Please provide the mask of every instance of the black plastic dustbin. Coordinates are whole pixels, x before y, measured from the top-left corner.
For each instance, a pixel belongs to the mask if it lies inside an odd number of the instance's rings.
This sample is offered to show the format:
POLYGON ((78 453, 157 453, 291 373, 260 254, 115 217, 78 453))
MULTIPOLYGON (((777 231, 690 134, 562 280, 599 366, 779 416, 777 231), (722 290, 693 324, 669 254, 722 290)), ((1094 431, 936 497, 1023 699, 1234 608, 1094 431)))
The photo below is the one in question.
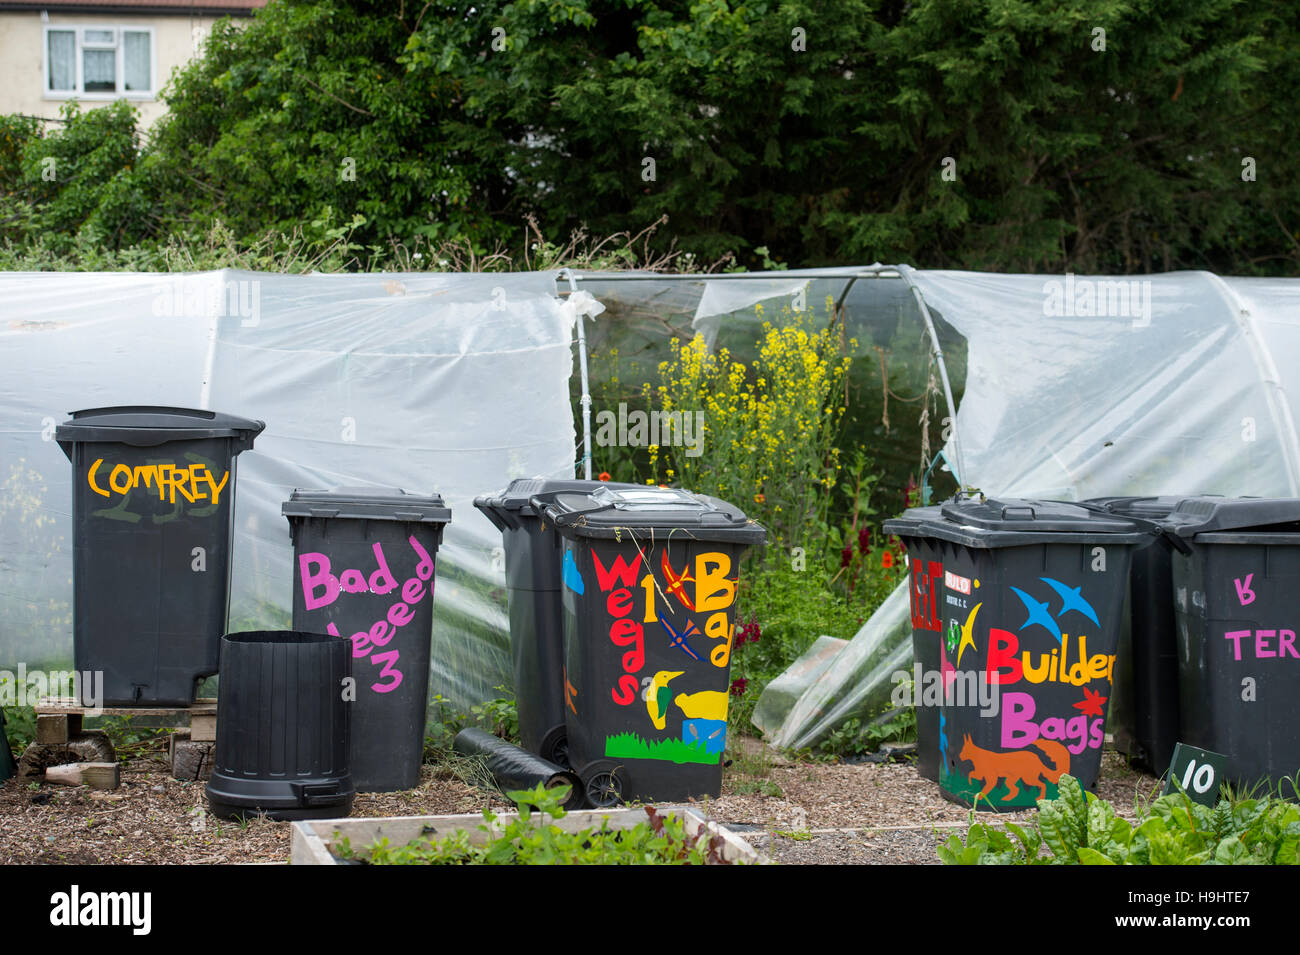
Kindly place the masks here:
POLYGON ((910 509, 904 516, 884 522, 884 532, 900 538, 908 552, 914 676, 919 668, 920 680, 914 680, 913 703, 917 726, 917 769, 920 776, 938 782, 943 755, 940 742, 942 704, 934 696, 935 681, 949 652, 956 653, 956 644, 945 649, 943 627, 943 553, 937 539, 927 536, 923 530, 927 523, 940 519, 940 506, 910 509))
POLYGON ((658 487, 624 489, 604 487, 588 493, 560 493, 538 506, 563 537, 562 565, 568 756, 593 806, 608 806, 623 800, 671 800, 720 795, 730 684, 730 656, 734 635, 734 606, 740 560, 747 548, 763 543, 767 532, 732 505, 701 495, 658 487))
POLYGON ((637 485, 581 480, 531 479, 515 479, 503 491, 475 498, 474 503, 502 533, 507 586, 514 683, 521 743, 525 749, 567 767, 567 734, 564 703, 563 608, 561 601, 561 539, 552 526, 541 520, 533 499, 542 504, 562 492, 590 492, 604 486, 631 489, 637 485))
POLYGON ((1189 554, 1174 553, 1172 581, 1179 656, 1181 742, 1228 756, 1225 778, 1246 788, 1262 781, 1274 786, 1300 772, 1300 604, 1300 499, 1267 499, 1200 497, 1186 499, 1169 515, 1167 528, 1191 545, 1189 554))
POLYGON ((336 817, 349 814, 356 793, 348 771, 349 709, 343 694, 352 665, 348 640, 327 635, 286 631, 256 631, 227 634, 223 640, 214 767, 206 789, 210 811, 225 818, 262 814, 281 820, 336 817))
POLYGON ((227 619, 236 456, 251 447, 265 423, 211 411, 151 406, 127 406, 76 411, 54 434, 73 467, 74 579, 74 658, 77 671, 103 671, 103 701, 110 705, 187 705, 193 701, 198 681, 217 672, 221 642, 227 619))
POLYGON ((1086 788, 1096 785, 1124 592, 1133 547, 1146 544, 1152 533, 1129 520, 1070 504, 977 496, 954 498, 941 506, 939 519, 920 519, 917 531, 937 541, 944 573, 941 606, 944 635, 953 634, 957 649, 941 666, 945 691, 939 787, 947 798, 984 809, 1019 809, 1034 806, 1038 798, 1055 796, 1058 778, 1067 771, 1086 788))
MULTIPOLYGON (((1127 755, 1131 761, 1158 775, 1168 770, 1179 735, 1179 693, 1177 640, 1172 593, 1172 554, 1175 548, 1167 539, 1156 539, 1150 546, 1134 550, 1120 631, 1108 724, 1112 733, 1116 750, 1127 755)), ((1183 498, 1173 496, 1100 498, 1081 502, 1082 506, 1099 507, 1118 515, 1156 522, 1165 520, 1183 498)))
POLYGON ((356 701, 352 704, 350 768, 358 792, 409 790, 418 784, 426 729, 436 556, 451 513, 439 495, 421 496, 395 489, 348 487, 329 490, 295 490, 281 511, 289 520, 294 549, 293 627, 298 630, 339 635, 351 638, 356 701))

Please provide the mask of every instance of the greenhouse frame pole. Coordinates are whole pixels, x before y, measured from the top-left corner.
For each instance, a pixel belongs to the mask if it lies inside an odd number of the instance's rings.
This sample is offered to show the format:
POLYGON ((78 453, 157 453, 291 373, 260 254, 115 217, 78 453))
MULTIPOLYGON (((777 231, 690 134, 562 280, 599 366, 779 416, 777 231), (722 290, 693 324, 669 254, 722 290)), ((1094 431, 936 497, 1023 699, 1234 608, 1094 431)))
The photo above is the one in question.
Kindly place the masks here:
POLYGON ((960 489, 965 486, 965 471, 958 434, 956 408, 944 357, 932 316, 921 292, 912 277, 913 269, 907 265, 899 265, 897 270, 910 289, 927 327, 945 395, 951 422, 951 444, 957 472, 954 476, 960 489))
MULTIPOLYGON (((588 369, 588 362, 584 323, 584 316, 580 313, 575 315, 576 321, 581 380, 581 402, 583 419, 583 477, 587 480, 591 480, 591 397, 589 392, 588 369)), ((561 272, 561 276, 567 279, 570 293, 576 292, 578 277, 572 270, 566 267, 561 272)))

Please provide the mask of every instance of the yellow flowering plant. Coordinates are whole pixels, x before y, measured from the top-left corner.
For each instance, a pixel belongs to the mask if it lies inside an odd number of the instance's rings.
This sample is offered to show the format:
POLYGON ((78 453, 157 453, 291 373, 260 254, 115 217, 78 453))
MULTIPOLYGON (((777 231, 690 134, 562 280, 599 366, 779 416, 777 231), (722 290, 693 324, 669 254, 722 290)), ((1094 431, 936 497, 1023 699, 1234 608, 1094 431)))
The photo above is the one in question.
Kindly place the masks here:
POLYGON ((643 386, 643 399, 667 412, 703 413, 703 443, 696 456, 679 446, 650 448, 650 468, 655 480, 674 483, 733 502, 763 522, 770 531, 769 545, 800 546, 811 529, 822 527, 842 467, 839 450, 834 444, 844 410, 844 386, 851 359, 840 353, 839 339, 829 325, 818 329, 812 311, 793 312, 786 305, 779 324, 764 321, 755 359, 750 365, 736 360, 726 348, 713 353, 699 334, 691 340, 671 339, 671 358, 659 364, 659 384, 643 386))

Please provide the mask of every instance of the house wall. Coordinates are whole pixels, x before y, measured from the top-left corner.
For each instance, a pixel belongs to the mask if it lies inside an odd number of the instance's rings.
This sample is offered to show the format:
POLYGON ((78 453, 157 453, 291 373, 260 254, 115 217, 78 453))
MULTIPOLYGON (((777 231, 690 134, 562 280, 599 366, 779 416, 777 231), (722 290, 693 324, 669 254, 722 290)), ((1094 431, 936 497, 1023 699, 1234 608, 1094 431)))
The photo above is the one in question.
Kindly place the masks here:
MULTIPOLYGON (((86 26, 151 27, 154 32, 153 48, 156 93, 165 86, 174 69, 184 64, 195 55, 196 41, 206 35, 217 18, 204 16, 115 13, 108 14, 50 13, 45 21, 40 12, 0 12, 0 114, 19 113, 57 119, 61 106, 73 96, 48 91, 45 74, 44 26, 86 26)), ((166 112, 165 105, 156 98, 128 97, 140 109, 142 127, 150 125, 166 112)), ((76 97, 86 110, 121 98, 111 94, 83 94, 76 97)))

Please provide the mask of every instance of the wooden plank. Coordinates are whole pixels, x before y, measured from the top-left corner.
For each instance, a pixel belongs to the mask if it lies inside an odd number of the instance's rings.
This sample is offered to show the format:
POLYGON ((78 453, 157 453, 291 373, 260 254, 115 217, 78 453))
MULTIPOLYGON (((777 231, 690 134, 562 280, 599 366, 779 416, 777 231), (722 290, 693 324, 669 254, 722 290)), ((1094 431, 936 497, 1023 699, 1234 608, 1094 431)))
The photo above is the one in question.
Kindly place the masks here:
POLYGON ((216 726, 217 718, 214 706, 211 713, 202 712, 191 710, 190 727, 190 738, 196 742, 216 742, 216 726))
POLYGON ((325 841, 311 828, 304 822, 300 821, 293 824, 292 834, 289 838, 289 865, 339 865, 325 846, 325 841))
POLYGON ((48 714, 38 714, 36 720, 36 742, 42 744, 58 744, 67 743, 71 736, 71 729, 70 724, 72 717, 67 714, 52 715, 48 714))
POLYGON ((46 697, 38 701, 34 708, 37 715, 69 715, 78 714, 124 716, 147 716, 156 715, 163 716, 191 713, 192 707, 184 706, 161 707, 157 706, 142 706, 136 707, 120 706, 88 707, 74 697, 46 697))
POLYGON ((88 785, 95 790, 110 790, 118 788, 120 782, 118 762, 79 762, 48 767, 45 771, 44 782, 67 785, 88 785))

